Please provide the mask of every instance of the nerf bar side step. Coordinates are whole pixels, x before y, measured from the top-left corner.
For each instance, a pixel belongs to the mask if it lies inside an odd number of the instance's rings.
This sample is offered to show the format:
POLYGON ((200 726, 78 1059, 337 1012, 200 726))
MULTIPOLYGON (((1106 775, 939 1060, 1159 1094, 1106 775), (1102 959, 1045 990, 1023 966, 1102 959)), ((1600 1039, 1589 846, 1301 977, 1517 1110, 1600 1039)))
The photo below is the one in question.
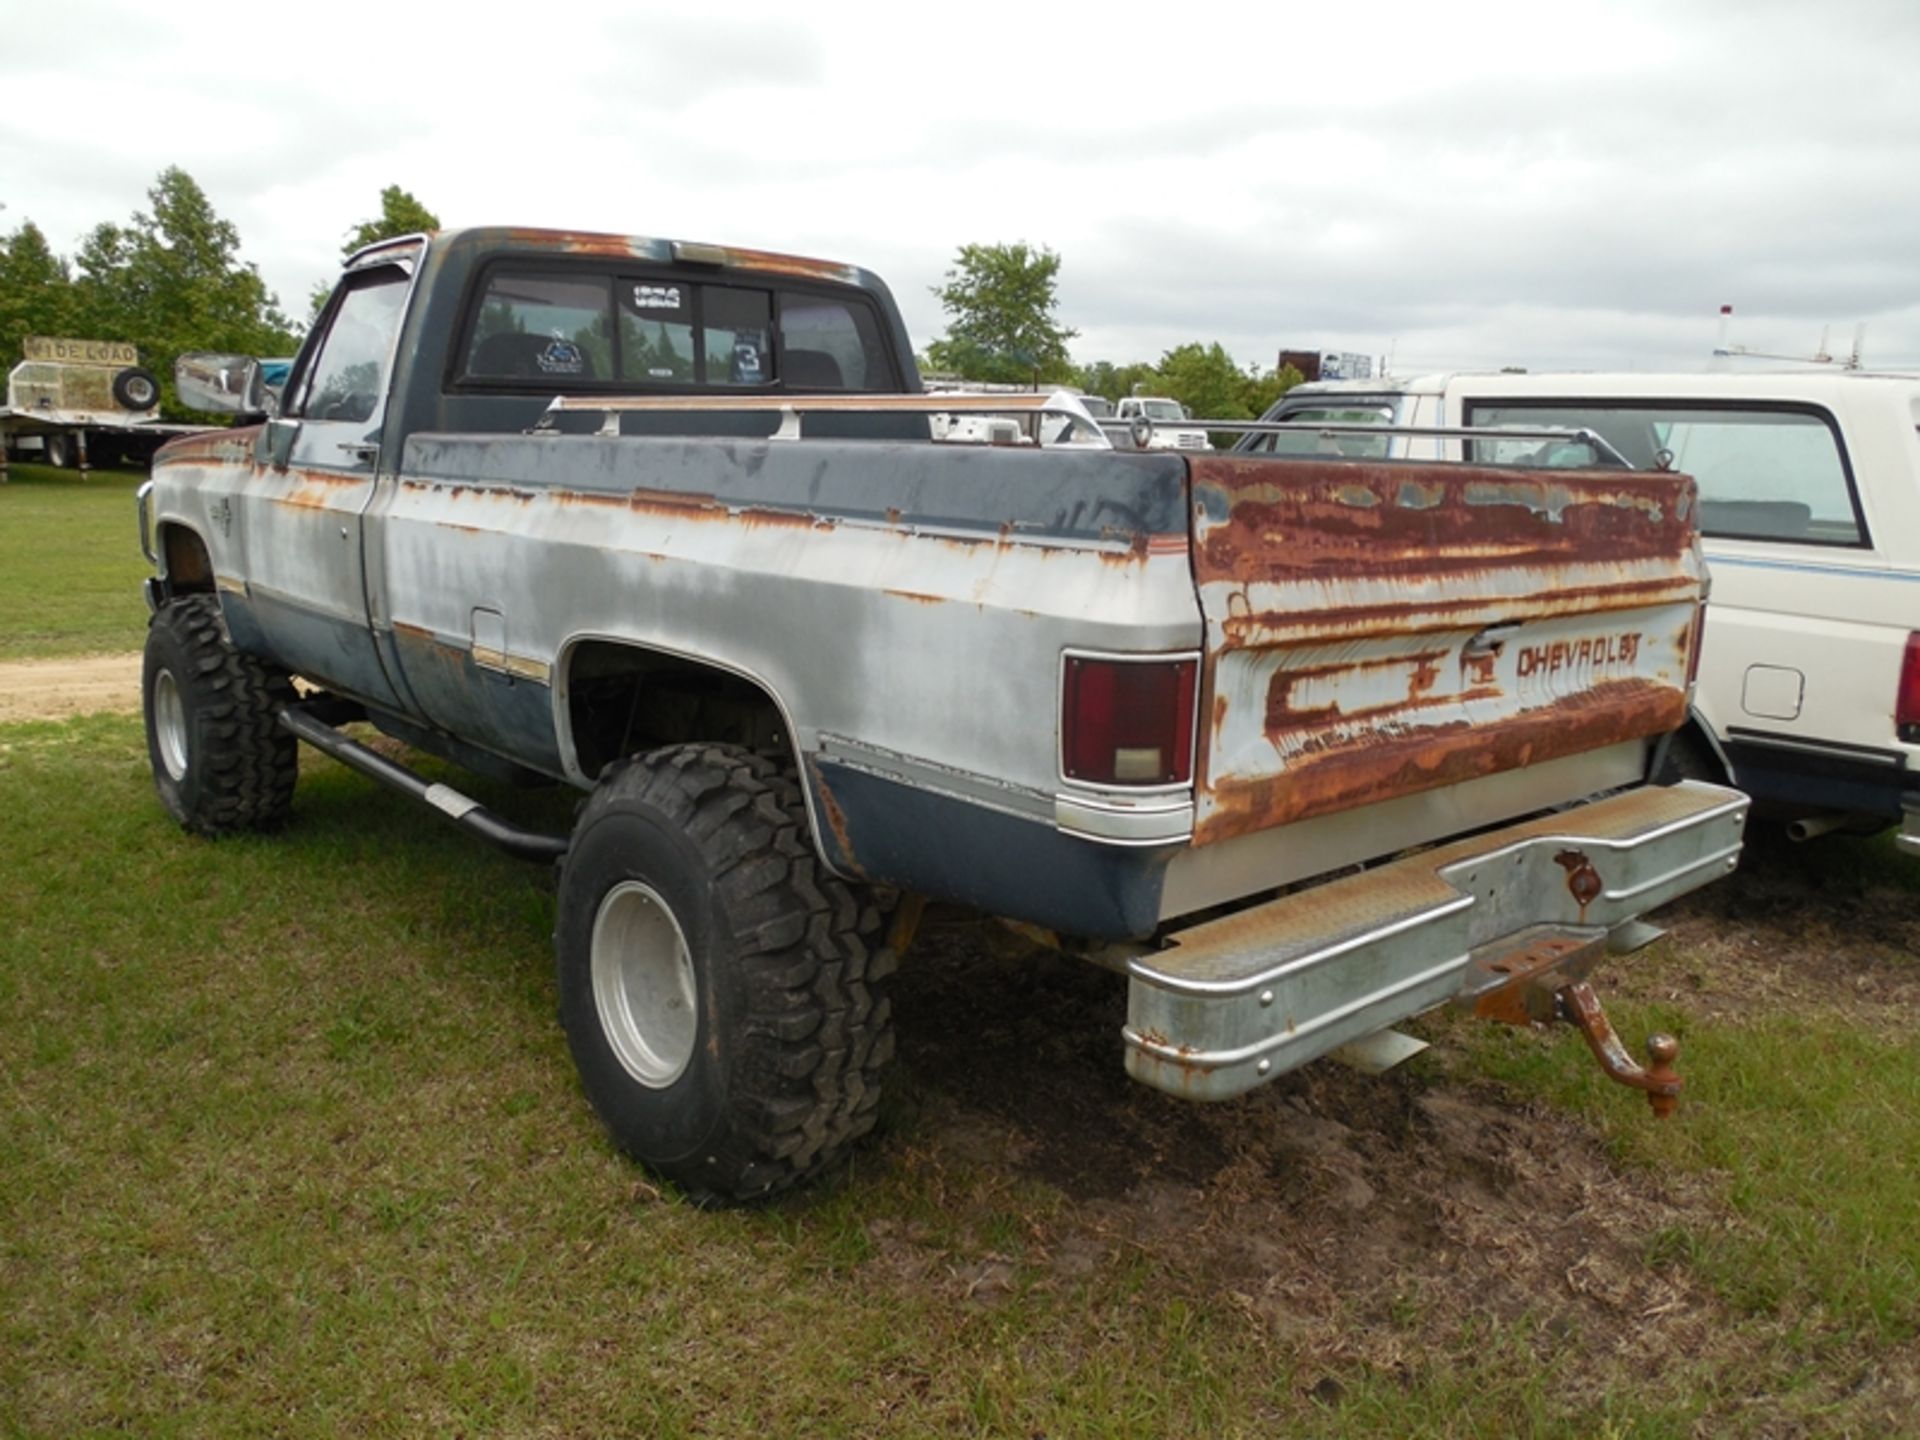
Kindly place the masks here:
POLYGON ((1127 1071, 1138 1080, 1181 1097, 1223 1100, 1342 1046, 1443 1003, 1475 984, 1471 962, 1499 947, 1554 934, 1586 944, 1734 868, 1749 802, 1740 792, 1695 781, 1668 787, 1646 787, 1420 853, 1179 932, 1164 949, 1129 960, 1129 1019, 1124 1031, 1127 1071))
POLYGON ((475 800, 443 784, 428 781, 399 764, 348 737, 314 712, 320 707, 298 704, 285 707, 278 718, 282 727, 335 760, 436 809, 470 833, 516 857, 537 862, 550 862, 564 856, 570 844, 567 838, 525 829, 501 818, 475 800))

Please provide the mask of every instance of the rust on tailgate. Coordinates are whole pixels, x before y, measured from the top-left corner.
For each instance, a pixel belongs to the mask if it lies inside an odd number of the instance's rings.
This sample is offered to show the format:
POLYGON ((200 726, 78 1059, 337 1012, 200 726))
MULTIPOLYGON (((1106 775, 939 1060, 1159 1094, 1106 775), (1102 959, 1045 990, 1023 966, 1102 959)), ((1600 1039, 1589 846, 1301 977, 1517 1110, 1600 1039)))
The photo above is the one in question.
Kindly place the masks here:
POLYGON ((1475 466, 1434 467, 1410 479, 1406 465, 1197 457, 1190 462, 1196 510, 1205 518, 1199 560, 1208 578, 1253 582, 1351 576, 1434 578, 1436 557, 1442 553, 1461 571, 1500 567, 1554 566, 1565 561, 1639 560, 1656 553, 1675 557, 1693 546, 1692 486, 1653 487, 1641 472, 1560 471, 1526 474, 1475 466))
POLYGON ((1612 470, 1529 472, 1473 466, 1201 457, 1191 459, 1194 564, 1209 632, 1196 843, 1204 844, 1389 797, 1444 786, 1677 728, 1686 719, 1686 658, 1701 577, 1689 478, 1612 470))

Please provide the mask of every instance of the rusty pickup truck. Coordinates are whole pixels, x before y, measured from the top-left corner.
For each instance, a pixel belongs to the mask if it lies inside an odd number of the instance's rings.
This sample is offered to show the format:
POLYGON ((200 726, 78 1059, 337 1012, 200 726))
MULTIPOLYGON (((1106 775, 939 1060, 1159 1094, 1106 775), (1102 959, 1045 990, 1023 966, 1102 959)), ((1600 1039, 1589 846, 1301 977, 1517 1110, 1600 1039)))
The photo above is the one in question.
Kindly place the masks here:
POLYGON ((190 356, 179 373, 190 404, 241 414, 239 427, 169 444, 139 500, 152 616, 143 674, 148 748, 161 803, 185 828, 213 836, 286 818, 302 740, 521 857, 558 864, 556 951, 561 1020, 588 1097, 622 1148, 702 1201, 749 1200, 818 1173, 871 1127, 892 1036, 886 981, 927 897, 976 908, 1126 977, 1125 1066, 1146 1084, 1196 1100, 1236 1095, 1327 1053, 1381 1067, 1420 1047, 1391 1026, 1448 1001, 1506 1021, 1575 1023, 1611 1072, 1669 1109, 1680 1086, 1664 1038, 1640 1066, 1608 1028, 1587 973, 1656 933, 1641 915, 1735 866, 1746 800, 1708 783, 1654 784, 1663 738, 1686 721, 1705 589, 1689 479, 1675 474, 937 442, 933 417, 1046 407, 1045 397, 923 395, 899 313, 877 277, 842 265, 714 245, 487 228, 382 242, 353 257, 274 403, 246 356, 190 356), (531 830, 356 738, 362 722, 469 770, 586 792, 570 834, 531 830))

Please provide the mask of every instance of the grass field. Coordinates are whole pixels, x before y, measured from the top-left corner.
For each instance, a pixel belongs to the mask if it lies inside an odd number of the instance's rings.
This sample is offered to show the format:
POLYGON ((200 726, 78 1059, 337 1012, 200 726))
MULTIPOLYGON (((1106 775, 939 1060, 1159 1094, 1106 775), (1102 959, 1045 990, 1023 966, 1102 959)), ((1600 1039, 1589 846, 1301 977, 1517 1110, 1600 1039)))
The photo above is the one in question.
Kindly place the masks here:
MULTIPOLYGON (((955 912, 932 916, 897 980, 901 1051, 876 1138, 830 1181, 763 1209, 702 1214, 611 1151, 581 1094, 553 1013, 551 876, 475 845, 428 812, 308 753, 292 824, 280 835, 203 843, 166 823, 153 796, 137 717, 0 726, 0 938, 0 1436, 498 1435, 1487 1436, 1885 1435, 1920 1429, 1920 870, 1883 840, 1760 848, 1742 873, 1672 911, 1673 937, 1602 972, 1601 991, 1630 1042, 1657 1024, 1680 1034, 1688 1093, 1675 1119, 1655 1125, 1640 1098, 1604 1081, 1572 1033, 1500 1030, 1441 1013, 1416 1025, 1435 1048, 1384 1078, 1316 1064, 1225 1106, 1189 1107, 1127 1082, 1119 1061, 1122 983, 955 912)), ((19 466, 0 497, 11 656, 137 647, 143 622, 128 475, 87 482, 19 466)), ((564 825, 573 797, 460 783, 537 826, 564 825)))
POLYGON ((0 487, 0 631, 0 660, 138 650, 144 641, 147 615, 138 586, 151 570, 138 549, 133 493, 146 475, 123 470, 95 470, 83 481, 76 472, 16 463, 9 466, 9 483, 0 487))
MULTIPOLYGON (((552 1011, 547 875, 476 847, 425 813, 312 756, 286 833, 214 844, 187 839, 159 816, 134 719, 0 729, 0 794, 14 838, 0 892, 0 1174, 0 1433, 10 1434, 941 1434, 1028 1435, 1884 1433, 1895 1404, 1914 1400, 1920 1075, 1909 921, 1896 917, 1771 993, 1743 969, 1712 909, 1621 975, 1616 1017, 1632 1036, 1656 1019, 1682 1032, 1691 1090, 1679 1118, 1654 1127, 1638 1099, 1598 1080, 1576 1039, 1433 1021, 1434 1056, 1382 1081, 1316 1066, 1242 1102, 1197 1111, 1129 1085, 1117 1064, 1113 986, 1094 972, 1012 951, 957 915, 938 923, 902 973, 903 1057, 880 1139, 831 1183, 758 1212, 697 1213, 610 1152, 578 1091, 552 1011)), ((1826 907, 1913 899, 1878 849, 1845 841, 1815 885, 1826 907)), ((566 797, 487 792, 494 804, 552 823, 566 797)))

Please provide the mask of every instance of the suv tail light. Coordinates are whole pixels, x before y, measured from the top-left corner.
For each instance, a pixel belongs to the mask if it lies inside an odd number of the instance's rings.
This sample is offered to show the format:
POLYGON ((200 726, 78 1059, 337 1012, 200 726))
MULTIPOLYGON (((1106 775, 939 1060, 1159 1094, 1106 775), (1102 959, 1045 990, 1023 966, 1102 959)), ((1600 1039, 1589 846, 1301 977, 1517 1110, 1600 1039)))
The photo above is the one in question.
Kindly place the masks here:
POLYGON ((1191 781, 1198 662, 1194 659, 1106 659, 1072 656, 1066 657, 1062 704, 1062 757, 1066 777, 1097 784, 1156 786, 1191 781))
POLYGON ((1910 742, 1920 740, 1920 632, 1909 633, 1905 648, 1895 707, 1895 723, 1900 739, 1910 742))

